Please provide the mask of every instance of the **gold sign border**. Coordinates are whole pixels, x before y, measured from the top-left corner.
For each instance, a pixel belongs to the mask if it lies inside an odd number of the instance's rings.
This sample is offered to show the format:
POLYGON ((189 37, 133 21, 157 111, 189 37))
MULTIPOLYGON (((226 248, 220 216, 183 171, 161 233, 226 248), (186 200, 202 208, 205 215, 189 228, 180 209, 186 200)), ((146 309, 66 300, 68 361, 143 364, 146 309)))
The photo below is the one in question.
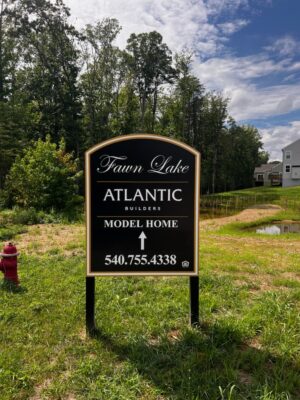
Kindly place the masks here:
POLYGON ((198 276, 199 242, 199 211, 200 189, 200 153, 192 147, 174 139, 159 135, 153 134, 131 134, 127 135, 121 135, 105 141, 92 147, 85 152, 85 197, 86 219, 86 239, 87 275, 88 277, 103 276, 198 276), (194 271, 172 272, 146 272, 142 271, 136 272, 126 272, 122 271, 108 272, 91 272, 91 209, 90 186, 90 156, 96 151, 114 143, 136 139, 142 139, 157 140, 167 142, 183 148, 195 156, 195 177, 194 188, 195 192, 194 201, 194 271))

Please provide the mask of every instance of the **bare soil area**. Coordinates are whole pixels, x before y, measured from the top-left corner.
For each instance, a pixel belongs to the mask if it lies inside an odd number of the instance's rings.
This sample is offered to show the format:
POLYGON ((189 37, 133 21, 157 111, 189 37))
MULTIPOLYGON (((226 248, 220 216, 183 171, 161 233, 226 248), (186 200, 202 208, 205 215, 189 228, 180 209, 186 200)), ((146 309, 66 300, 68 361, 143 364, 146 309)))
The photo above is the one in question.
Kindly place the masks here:
POLYGON ((85 238, 85 227, 82 225, 41 224, 39 225, 29 226, 27 232, 18 236, 14 242, 15 242, 20 253, 35 254, 44 254, 52 250, 56 250, 66 255, 72 255, 85 238))
POLYGON ((252 222, 266 217, 273 216, 283 209, 279 206, 273 205, 256 205, 255 207, 244 210, 236 215, 226 217, 210 219, 204 220, 200 222, 200 229, 202 230, 209 231, 214 230, 220 227, 230 223, 239 222, 252 222))

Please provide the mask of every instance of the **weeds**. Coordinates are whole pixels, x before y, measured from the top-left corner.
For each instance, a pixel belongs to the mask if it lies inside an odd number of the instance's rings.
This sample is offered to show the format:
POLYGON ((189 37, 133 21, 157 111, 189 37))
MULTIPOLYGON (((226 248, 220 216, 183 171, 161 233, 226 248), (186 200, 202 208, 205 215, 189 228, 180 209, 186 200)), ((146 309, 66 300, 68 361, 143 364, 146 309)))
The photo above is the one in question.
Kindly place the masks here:
MULTIPOLYGON (((21 286, 15 291, 0 285, 0 341, 2 345, 0 360, 0 400, 23 400, 33 398, 52 400, 66 399, 93 400, 298 400, 300 391, 300 325, 299 308, 300 304, 299 277, 300 268, 299 239, 289 237, 273 239, 269 237, 257 238, 254 232, 240 233, 246 226, 224 227, 223 232, 216 229, 201 234, 200 264, 200 328, 188 327, 189 306, 188 278, 144 278, 132 277, 100 278, 96 280, 96 318, 97 330, 92 338, 85 335, 85 278, 84 230, 81 225, 57 225, 29 228, 26 234, 18 238, 22 252, 19 267, 21 286), (31 248, 28 241, 35 243, 31 248)), ((12 234, 18 234, 18 229, 9 225, 12 234)))
POLYGON ((279 205, 286 210, 291 210, 299 214, 300 210, 300 186, 289 188, 273 187, 259 187, 248 189, 234 191, 212 195, 203 195, 201 198, 201 210, 211 218, 219 216, 226 216, 231 215, 250 207, 258 205, 267 204, 279 205))

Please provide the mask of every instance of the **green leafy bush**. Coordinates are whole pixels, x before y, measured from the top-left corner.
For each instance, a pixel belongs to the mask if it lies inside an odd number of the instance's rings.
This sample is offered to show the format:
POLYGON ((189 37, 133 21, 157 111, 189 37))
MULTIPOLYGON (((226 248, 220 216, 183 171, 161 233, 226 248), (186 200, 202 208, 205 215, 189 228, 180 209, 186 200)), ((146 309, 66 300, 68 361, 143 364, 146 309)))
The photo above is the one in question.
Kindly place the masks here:
POLYGON ((7 219, 7 222, 12 224, 21 225, 32 225, 40 223, 42 223, 42 220, 38 213, 35 209, 31 207, 32 208, 26 209, 18 209, 11 213, 7 219))
MULTIPOLYGON (((5 226, 1 224, 0 227, 0 242, 3 242, 8 241, 12 239, 17 235, 26 232, 26 227, 19 225, 15 225, 5 226)), ((0 243, 0 246, 4 245, 2 244, 4 243, 0 243)), ((0 247, 1 252, 2 251, 2 247, 0 247)))
POLYGON ((72 154, 65 152, 65 145, 62 140, 59 146, 51 142, 50 137, 47 137, 45 141, 39 140, 33 144, 33 146, 26 149, 23 157, 17 157, 9 172, 6 182, 5 192, 8 204, 28 208, 32 207, 37 210, 60 210, 71 209, 78 205, 79 199, 77 195, 78 189, 78 179, 80 175, 78 168, 78 161, 73 158, 72 154))
MULTIPOLYGON (((58 212, 53 209, 46 211, 40 210, 36 210, 33 208, 23 209, 19 207, 15 207, 12 209, 5 209, 0 212, 0 227, 3 226, 22 225, 20 226, 28 225, 58 223, 65 223, 82 222, 84 221, 83 204, 83 197, 78 197, 78 206, 58 212)), ((0 234, 1 237, 1 231, 0 234)))

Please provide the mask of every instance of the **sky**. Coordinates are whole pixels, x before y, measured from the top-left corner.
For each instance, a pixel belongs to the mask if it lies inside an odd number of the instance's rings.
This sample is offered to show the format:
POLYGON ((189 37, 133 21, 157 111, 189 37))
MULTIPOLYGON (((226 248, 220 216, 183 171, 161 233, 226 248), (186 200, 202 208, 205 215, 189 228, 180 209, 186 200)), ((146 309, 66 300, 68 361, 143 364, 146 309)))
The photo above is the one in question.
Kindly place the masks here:
POLYGON ((282 156, 281 148, 300 138, 300 0, 83 0, 65 0, 66 5, 71 8, 71 21, 78 29, 107 17, 117 18, 122 26, 122 30, 115 44, 124 48, 130 33, 149 32, 155 30, 161 33, 165 42, 174 53, 186 49, 192 50, 194 54, 193 71, 207 89, 219 91, 230 100, 229 107, 230 114, 239 124, 252 124, 260 130, 265 150, 269 151, 271 160, 280 160, 282 156))

